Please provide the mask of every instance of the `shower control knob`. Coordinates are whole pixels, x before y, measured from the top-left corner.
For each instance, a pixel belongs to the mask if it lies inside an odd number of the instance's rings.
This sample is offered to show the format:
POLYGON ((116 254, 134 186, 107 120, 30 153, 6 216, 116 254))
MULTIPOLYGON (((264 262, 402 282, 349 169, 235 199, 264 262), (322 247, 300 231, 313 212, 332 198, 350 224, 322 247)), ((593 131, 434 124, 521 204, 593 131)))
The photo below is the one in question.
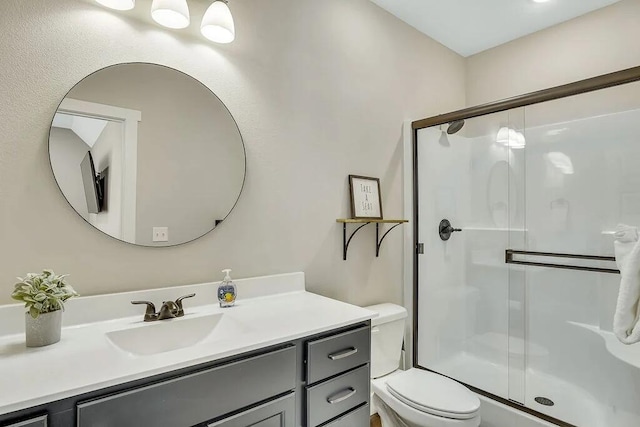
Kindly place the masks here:
POLYGON ((456 228, 454 228, 451 224, 449 220, 445 219, 443 219, 440 223, 438 229, 439 235, 441 239, 441 240, 445 241, 449 240, 452 234, 453 233, 462 231, 462 229, 456 228))

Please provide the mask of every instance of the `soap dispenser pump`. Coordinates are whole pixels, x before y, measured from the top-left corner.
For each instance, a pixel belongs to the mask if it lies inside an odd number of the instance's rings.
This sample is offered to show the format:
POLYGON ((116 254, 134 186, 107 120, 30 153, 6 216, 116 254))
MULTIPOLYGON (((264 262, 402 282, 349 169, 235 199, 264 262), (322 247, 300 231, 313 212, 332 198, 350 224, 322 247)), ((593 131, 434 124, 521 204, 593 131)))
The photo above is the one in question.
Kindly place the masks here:
POLYGON ((232 307, 235 303, 237 295, 237 289, 230 276, 232 269, 226 269, 221 272, 225 273, 225 277, 218 287, 218 300, 221 308, 232 307))

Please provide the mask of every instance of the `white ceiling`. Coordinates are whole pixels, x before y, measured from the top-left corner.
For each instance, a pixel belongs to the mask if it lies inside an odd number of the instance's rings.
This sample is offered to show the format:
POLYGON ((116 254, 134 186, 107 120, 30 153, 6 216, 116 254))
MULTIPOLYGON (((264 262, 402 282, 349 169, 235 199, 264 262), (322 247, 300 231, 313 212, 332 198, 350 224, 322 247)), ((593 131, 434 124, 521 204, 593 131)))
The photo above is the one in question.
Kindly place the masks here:
POLYGON ((545 3, 537 3, 532 0, 371 0, 397 17, 444 45, 465 57, 560 23, 612 4, 621 0, 550 0, 545 3))

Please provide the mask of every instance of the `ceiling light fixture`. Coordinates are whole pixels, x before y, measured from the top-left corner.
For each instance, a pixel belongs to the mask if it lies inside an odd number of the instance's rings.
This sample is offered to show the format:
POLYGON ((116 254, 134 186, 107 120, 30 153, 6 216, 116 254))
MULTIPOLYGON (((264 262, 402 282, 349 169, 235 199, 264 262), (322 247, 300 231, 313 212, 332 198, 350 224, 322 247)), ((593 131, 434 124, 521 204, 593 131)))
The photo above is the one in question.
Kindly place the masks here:
POLYGON ((533 0, 534 3, 545 3, 551 1, 549 0, 533 0))
POLYGON ((151 11, 152 18, 160 25, 173 29, 180 29, 188 27, 190 23, 190 17, 188 5, 186 0, 153 0, 151 11))
MULTIPOLYGON (((212 4, 207 9, 202 19, 201 26, 201 32, 204 37, 211 41, 224 44, 233 42, 235 38, 235 26, 232 14, 228 6, 228 0, 214 0, 212 4)), ((172 29, 182 29, 190 26, 190 13, 187 0, 153 0, 151 7, 151 15, 154 21, 163 26, 172 29)), ((135 0, 94 0, 98 3, 109 8, 122 11, 130 10, 135 7, 135 0)))
POLYGON ((231 43, 235 38, 235 28, 232 15, 226 0, 216 0, 206 11, 202 20, 201 29, 203 36, 212 41, 218 43, 231 43))
POLYGON ((95 0, 100 4, 104 6, 112 9, 124 11, 133 9, 135 5, 135 0, 95 0))

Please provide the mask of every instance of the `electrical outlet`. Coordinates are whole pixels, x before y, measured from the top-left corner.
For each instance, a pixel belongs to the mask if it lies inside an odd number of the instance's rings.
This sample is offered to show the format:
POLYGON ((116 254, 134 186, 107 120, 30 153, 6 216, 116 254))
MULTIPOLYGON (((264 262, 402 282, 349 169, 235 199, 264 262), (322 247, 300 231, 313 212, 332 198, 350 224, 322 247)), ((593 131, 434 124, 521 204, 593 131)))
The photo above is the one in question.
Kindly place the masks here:
POLYGON ((169 241, 168 232, 168 227, 153 227, 153 241, 156 242, 167 242, 169 241))

